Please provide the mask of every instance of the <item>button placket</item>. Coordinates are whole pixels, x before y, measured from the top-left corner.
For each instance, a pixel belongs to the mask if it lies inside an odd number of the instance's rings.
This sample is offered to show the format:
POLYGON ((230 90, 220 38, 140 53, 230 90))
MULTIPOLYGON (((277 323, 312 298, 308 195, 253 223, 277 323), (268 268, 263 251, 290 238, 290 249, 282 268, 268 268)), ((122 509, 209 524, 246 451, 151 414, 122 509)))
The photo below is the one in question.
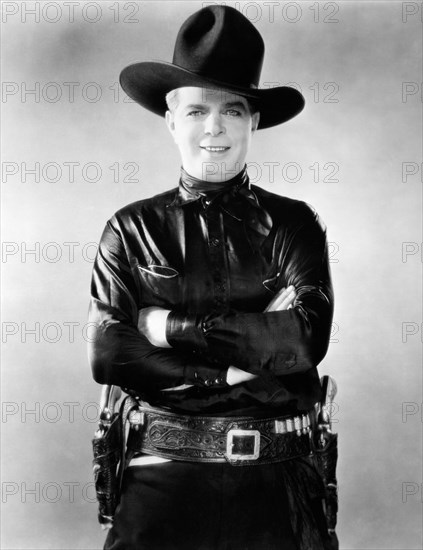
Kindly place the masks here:
POLYGON ((217 310, 221 310, 228 304, 227 264, 226 251, 225 249, 221 215, 220 211, 215 208, 207 208, 205 213, 207 222, 208 234, 208 245, 211 271, 213 282, 214 294, 213 299, 214 305, 217 310))

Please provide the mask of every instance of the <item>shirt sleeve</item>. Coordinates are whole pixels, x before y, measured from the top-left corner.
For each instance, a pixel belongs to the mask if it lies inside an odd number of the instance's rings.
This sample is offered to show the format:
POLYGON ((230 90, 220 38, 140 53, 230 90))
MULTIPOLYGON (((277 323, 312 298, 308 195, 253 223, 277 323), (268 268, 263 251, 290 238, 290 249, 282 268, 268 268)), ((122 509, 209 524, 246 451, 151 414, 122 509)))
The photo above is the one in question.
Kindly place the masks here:
POLYGON ((89 320, 93 328, 93 333, 88 344, 88 353, 94 379, 100 384, 112 384, 131 389, 143 395, 147 392, 153 392, 186 384, 193 384, 197 386, 226 386, 226 370, 216 363, 210 363, 203 357, 197 356, 194 350, 180 350, 155 347, 137 329, 140 289, 135 280, 129 264, 124 242, 116 219, 112 219, 106 226, 101 239, 94 264, 91 285, 91 299, 89 311, 89 320))
POLYGON ((197 349, 228 365, 232 364, 251 373, 259 374, 265 371, 271 371, 275 376, 303 372, 317 366, 326 354, 329 342, 333 312, 333 294, 330 273, 325 229, 315 214, 314 219, 296 228, 289 237, 282 239, 279 254, 279 269, 275 291, 284 286, 294 285, 297 293, 295 306, 289 310, 264 313, 260 312, 230 312, 222 314, 210 314, 203 316, 190 315, 186 316, 173 311, 169 314, 167 326, 167 338, 170 344, 178 349, 197 349))

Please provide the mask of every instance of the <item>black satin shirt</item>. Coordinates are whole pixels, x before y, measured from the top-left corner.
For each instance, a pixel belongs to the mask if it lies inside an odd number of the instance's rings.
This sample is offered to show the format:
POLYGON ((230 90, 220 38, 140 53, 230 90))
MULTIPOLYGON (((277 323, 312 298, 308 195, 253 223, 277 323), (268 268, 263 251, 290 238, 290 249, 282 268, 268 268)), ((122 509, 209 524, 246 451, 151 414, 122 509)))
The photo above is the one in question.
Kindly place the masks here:
POLYGON ((151 404, 189 413, 236 415, 288 414, 309 410, 320 397, 320 386, 316 367, 327 353, 333 310, 333 299, 329 268, 325 229, 317 215, 306 203, 273 194, 250 184, 245 169, 219 193, 206 193, 184 170, 178 188, 129 205, 118 211, 108 222, 102 236, 94 266, 91 289, 90 321, 96 325, 96 336, 89 345, 89 357, 96 382, 118 385, 134 391, 151 404), (156 348, 137 329, 138 310, 153 305, 170 310, 166 334, 172 348, 156 348), (278 289, 293 285, 298 293, 294 307, 286 311, 262 313, 278 289), (226 385, 226 372, 230 364, 257 375, 254 380, 232 386, 226 385), (165 391, 185 384, 193 386, 184 390, 165 391))

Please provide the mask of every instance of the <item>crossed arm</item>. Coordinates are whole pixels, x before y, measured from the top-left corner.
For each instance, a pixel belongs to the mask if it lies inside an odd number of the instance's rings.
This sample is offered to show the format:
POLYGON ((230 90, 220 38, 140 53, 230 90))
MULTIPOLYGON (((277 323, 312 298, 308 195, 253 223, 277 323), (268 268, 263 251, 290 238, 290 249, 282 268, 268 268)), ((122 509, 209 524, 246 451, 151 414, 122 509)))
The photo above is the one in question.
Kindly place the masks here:
MULTIPOLYGON (((166 338, 166 334, 167 318, 171 310, 168 310, 154 306, 141 309, 138 316, 138 328, 141 334, 145 336, 153 346, 164 348, 169 348, 171 347, 166 338)), ((292 307, 296 297, 296 292, 292 285, 286 288, 282 288, 274 297, 265 309, 264 313, 275 311, 283 311, 292 307)), ((227 371, 226 383, 231 386, 250 380, 257 377, 257 375, 250 373, 230 364, 227 371)), ((161 391, 168 391, 171 389, 185 389, 191 386, 184 384, 176 388, 167 388, 161 391)))

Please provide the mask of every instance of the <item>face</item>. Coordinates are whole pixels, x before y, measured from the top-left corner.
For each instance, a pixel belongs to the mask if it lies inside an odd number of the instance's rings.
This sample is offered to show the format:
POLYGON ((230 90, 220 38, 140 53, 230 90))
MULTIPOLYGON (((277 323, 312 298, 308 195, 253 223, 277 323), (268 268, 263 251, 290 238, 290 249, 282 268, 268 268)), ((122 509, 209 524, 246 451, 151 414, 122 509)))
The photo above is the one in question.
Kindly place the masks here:
POLYGON ((246 99, 241 96, 224 91, 193 87, 178 88, 178 105, 172 112, 167 111, 166 120, 168 127, 180 151, 183 168, 191 175, 202 180, 214 182, 223 182, 232 178, 243 169, 253 133, 256 129, 259 121, 259 113, 251 113, 246 99))

